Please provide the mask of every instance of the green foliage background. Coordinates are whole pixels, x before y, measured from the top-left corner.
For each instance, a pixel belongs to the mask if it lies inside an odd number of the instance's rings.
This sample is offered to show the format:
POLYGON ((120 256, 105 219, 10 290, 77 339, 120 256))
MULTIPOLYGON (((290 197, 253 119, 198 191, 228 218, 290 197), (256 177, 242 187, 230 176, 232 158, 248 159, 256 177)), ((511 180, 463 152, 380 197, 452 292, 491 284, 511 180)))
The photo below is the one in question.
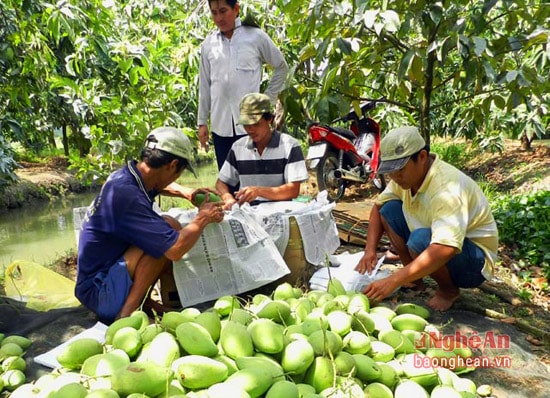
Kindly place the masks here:
POLYGON ((497 222, 501 242, 515 251, 515 257, 525 260, 523 265, 531 264, 542 267, 545 277, 550 278, 550 191, 541 191, 528 194, 508 196, 501 196, 493 202, 493 213, 497 222))
MULTIPOLYGON (((330 121, 349 108, 369 99, 383 99, 374 114, 384 131, 402 123, 417 124, 428 141, 432 136, 467 137, 483 148, 502 149, 502 137, 532 139, 548 132, 550 38, 548 34, 550 7, 543 1, 494 1, 458 0, 454 2, 342 0, 241 0, 241 15, 255 18, 283 51, 291 67, 287 88, 280 97, 286 112, 286 130, 305 141, 307 121, 330 121)), ((13 178, 14 161, 9 148, 15 144, 37 155, 56 146, 54 131, 62 131, 64 153, 72 166, 85 181, 101 179, 126 159, 135 156, 147 131, 164 123, 183 128, 194 140, 196 133, 197 81, 200 44, 213 27, 206 0, 128 0, 120 2, 105 0, 71 0, 60 2, 17 0, 5 0, 0 5, 0 130, 4 138, 0 145, 6 155, 0 161, 0 175, 6 184, 13 178)))

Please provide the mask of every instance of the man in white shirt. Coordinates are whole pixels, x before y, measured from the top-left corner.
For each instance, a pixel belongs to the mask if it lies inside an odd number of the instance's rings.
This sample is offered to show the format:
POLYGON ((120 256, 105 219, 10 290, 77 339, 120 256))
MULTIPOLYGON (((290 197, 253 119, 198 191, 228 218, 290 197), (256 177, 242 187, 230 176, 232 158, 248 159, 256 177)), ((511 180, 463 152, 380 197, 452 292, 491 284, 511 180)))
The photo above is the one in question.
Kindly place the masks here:
POLYGON ((198 133, 200 142, 204 149, 208 149, 209 133, 208 123, 209 121, 219 170, 221 168, 233 143, 247 133, 238 123, 240 99, 245 95, 252 92, 259 92, 263 73, 263 64, 269 64, 273 69, 271 79, 265 93, 274 105, 279 93, 283 90, 289 68, 282 54, 266 33, 256 27, 243 25, 239 17, 239 5, 237 0, 209 0, 209 6, 213 20, 218 29, 207 37, 202 44, 199 77, 198 133))

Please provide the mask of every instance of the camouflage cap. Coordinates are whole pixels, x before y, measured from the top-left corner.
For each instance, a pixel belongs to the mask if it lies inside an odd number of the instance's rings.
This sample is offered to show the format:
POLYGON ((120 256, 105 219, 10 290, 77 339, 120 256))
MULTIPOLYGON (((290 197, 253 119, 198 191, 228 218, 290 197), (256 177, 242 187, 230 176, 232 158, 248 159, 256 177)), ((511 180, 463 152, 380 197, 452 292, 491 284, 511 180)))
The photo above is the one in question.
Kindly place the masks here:
POLYGON ((270 98, 266 95, 261 93, 251 93, 244 96, 241 101, 240 106, 240 113, 238 123, 242 125, 250 125, 258 123, 264 113, 269 113, 272 111, 271 106, 271 102, 270 98))

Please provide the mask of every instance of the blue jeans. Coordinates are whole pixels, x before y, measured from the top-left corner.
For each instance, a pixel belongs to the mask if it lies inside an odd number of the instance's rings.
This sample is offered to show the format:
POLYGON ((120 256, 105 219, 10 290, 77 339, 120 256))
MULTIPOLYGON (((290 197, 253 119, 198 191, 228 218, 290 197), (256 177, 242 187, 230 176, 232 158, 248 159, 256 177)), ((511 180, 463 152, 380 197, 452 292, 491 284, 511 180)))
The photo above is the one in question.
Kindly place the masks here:
MULTIPOLYGON (((463 288, 471 288, 479 286, 485 279, 481 273, 485 263, 485 257, 483 251, 469 239, 465 238, 461 252, 453 257, 446 265, 449 271, 452 280, 455 286, 463 288)), ((384 219, 394 232, 402 238, 411 252, 419 254, 428 248, 431 242, 431 229, 427 228, 423 228, 417 229, 411 232, 406 222, 403 212, 402 201, 398 200, 392 200, 384 204, 380 210, 380 215, 384 219)))

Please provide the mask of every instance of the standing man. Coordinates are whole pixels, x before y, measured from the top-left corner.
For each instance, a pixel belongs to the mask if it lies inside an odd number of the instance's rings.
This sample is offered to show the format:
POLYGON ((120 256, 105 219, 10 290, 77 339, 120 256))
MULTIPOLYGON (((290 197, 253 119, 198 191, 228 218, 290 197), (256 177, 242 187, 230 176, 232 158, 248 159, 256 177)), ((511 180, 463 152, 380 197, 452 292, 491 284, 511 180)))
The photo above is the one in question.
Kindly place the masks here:
POLYGON ((430 153, 429 149, 416 127, 407 126, 391 130, 381 141, 381 161, 379 172, 387 174, 391 179, 385 190, 379 195, 371 211, 364 255, 356 267, 360 273, 371 272, 377 262, 376 249, 382 235, 385 231, 396 250, 404 267, 393 273, 389 277, 373 282, 363 292, 374 301, 379 302, 399 287, 409 284, 424 289, 422 278, 429 275, 437 282, 438 288, 434 296, 429 300, 428 305, 435 310, 447 311, 459 296, 460 288, 474 288, 492 277, 497 256, 498 242, 497 227, 487 200, 478 185, 464 173, 430 153))
POLYGON ((303 154, 298 141, 289 135, 272 129, 271 124, 274 117, 272 111, 270 99, 266 94, 252 93, 244 96, 240 104, 240 111, 238 123, 243 126, 248 135, 234 143, 219 173, 216 188, 223 200, 225 209, 230 209, 234 203, 242 204, 246 202, 256 204, 265 201, 276 201, 291 200, 299 195, 301 183, 309 178, 303 154), (229 187, 240 184, 240 189, 232 195, 229 187))
POLYGON ((208 223, 223 221, 223 211, 220 203, 204 203, 191 223, 182 228, 178 221, 168 216, 161 216, 153 210, 154 198, 161 193, 193 199, 193 190, 181 187, 175 182, 186 168, 194 174, 191 162, 193 151, 191 142, 182 131, 170 127, 162 127, 154 130, 147 136, 139 161, 131 160, 122 168, 111 174, 88 209, 82 227, 79 239, 77 280, 74 295, 103 322, 109 323, 118 318, 128 316, 145 301, 145 307, 160 309, 148 295, 152 287, 161 276, 172 273, 172 261, 179 260, 196 242, 208 223))
POLYGON ((242 127, 237 125, 240 99, 246 94, 259 91, 263 73, 263 64, 269 64, 273 69, 271 80, 265 92, 273 104, 276 102, 278 94, 283 90, 289 68, 282 54, 266 33, 256 27, 242 25, 239 15, 239 5, 237 0, 208 0, 212 18, 218 29, 207 37, 202 45, 199 74, 198 136, 203 149, 208 150, 209 133, 208 122, 212 133, 218 168, 220 170, 233 143, 246 133, 242 127))

